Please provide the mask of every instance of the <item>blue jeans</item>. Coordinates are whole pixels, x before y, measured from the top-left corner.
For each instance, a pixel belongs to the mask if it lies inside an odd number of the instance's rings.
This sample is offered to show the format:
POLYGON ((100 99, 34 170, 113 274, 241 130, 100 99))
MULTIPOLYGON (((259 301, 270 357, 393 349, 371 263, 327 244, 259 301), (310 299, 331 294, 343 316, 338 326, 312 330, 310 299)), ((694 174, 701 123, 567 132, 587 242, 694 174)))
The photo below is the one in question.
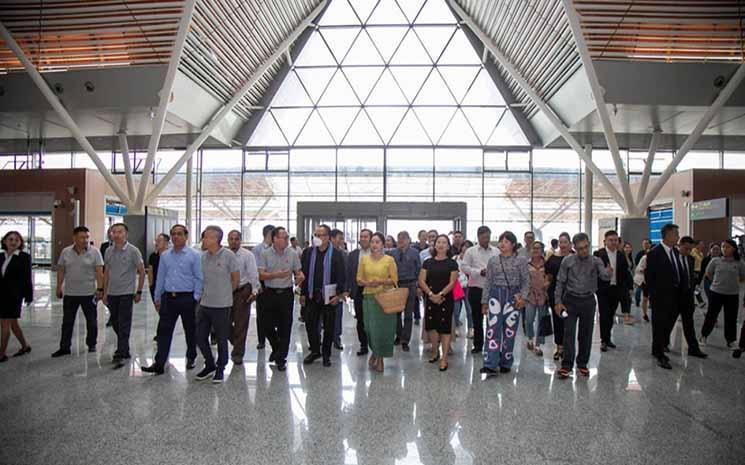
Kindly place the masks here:
MULTIPOLYGON (((548 308, 546 304, 538 305, 528 303, 526 307, 525 316, 525 329, 526 337, 531 340, 538 334, 540 333, 540 324, 543 317, 548 314, 548 308)), ((545 341, 545 337, 539 335, 536 339, 537 344, 543 344, 545 341)))
POLYGON ((642 291, 643 293, 641 286, 637 286, 635 290, 635 304, 638 308, 639 307, 641 302, 642 296, 642 291))
POLYGON ((487 326, 484 348, 484 367, 494 369, 498 367, 511 368, 514 361, 513 353, 516 333, 519 327, 520 311, 514 307, 514 294, 506 287, 492 287, 489 291, 487 326))

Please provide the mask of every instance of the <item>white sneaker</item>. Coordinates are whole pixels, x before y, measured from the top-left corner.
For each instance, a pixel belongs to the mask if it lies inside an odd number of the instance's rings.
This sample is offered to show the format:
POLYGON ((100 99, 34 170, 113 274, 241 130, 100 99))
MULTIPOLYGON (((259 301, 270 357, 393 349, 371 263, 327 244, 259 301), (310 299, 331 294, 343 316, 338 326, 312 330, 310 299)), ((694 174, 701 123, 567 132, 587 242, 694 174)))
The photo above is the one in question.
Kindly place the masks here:
POLYGON ((703 336, 701 336, 698 341, 700 346, 706 346, 707 340, 707 338, 703 336))
POLYGON ((473 329, 469 329, 467 334, 467 338, 469 339, 473 339, 474 335, 474 333, 473 329))

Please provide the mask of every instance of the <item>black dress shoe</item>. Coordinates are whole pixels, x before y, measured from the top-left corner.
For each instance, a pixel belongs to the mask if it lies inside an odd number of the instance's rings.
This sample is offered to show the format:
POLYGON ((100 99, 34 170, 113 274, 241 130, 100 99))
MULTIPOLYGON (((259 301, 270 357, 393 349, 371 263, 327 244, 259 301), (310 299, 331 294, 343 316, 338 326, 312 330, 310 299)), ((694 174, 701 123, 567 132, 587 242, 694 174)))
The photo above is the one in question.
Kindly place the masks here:
POLYGON ((500 367, 500 373, 509 373, 511 370, 511 368, 504 367, 500 367))
POLYGON ((6 355, 2 355, 4 356, 0 357, 0 363, 4 363, 8 361, 9 359, 10 358, 6 355))
POLYGON ((357 357, 358 356, 362 356, 367 355, 369 351, 368 350, 367 348, 361 348, 360 350, 356 352, 357 357))
POLYGON ((487 367, 483 367, 479 370, 480 374, 485 374, 488 376, 496 376, 498 373, 498 371, 487 367))
POLYGON ((18 357, 22 356, 31 352, 31 348, 32 347, 28 346, 24 348, 22 348, 16 352, 13 356, 14 357, 18 357))
POLYGON ((672 369, 672 366, 669 361, 670 360, 665 357, 659 357, 657 360, 657 365, 662 368, 664 369, 668 369, 668 370, 672 369))
POLYGON ((154 364, 150 366, 145 366, 141 367, 141 371, 145 373, 151 373, 155 375, 160 375, 164 374, 164 368, 158 366, 154 364))
POLYGON ((705 353, 700 350, 694 351, 690 351, 689 349, 688 354, 690 356, 704 359, 708 357, 708 354, 705 353))
POLYGON ((278 371, 282 372, 286 371, 287 367, 286 362, 279 362, 278 364, 277 362, 277 367, 278 371))
POLYGON ((272 352, 269 357, 268 360, 270 362, 274 362, 276 360, 276 356, 274 352, 272 352))
POLYGON ((193 359, 187 359, 186 364, 186 368, 187 370, 191 370, 195 368, 195 360, 193 359))
POLYGON ((336 341, 333 343, 333 347, 338 350, 343 350, 344 348, 341 342, 336 341))
POLYGON ((410 347, 408 343, 402 343, 402 349, 404 352, 408 352, 410 351, 410 347))
POLYGON ((601 344, 600 348, 601 352, 606 352, 608 351, 608 347, 606 343, 601 343, 601 344))
POLYGON ((324 358, 322 365, 325 367, 331 367, 331 363, 330 359, 326 358, 324 358))
POLYGON ((314 362, 322 357, 320 353, 311 353, 304 359, 303 363, 307 365, 313 364, 314 362))
POLYGON ((51 355, 54 359, 55 358, 71 354, 71 352, 72 351, 68 350, 59 349, 51 355))
POLYGON ((606 343, 607 347, 611 348, 616 349, 617 346, 612 342, 611 343, 610 341, 606 343))
POLYGON ((742 352, 743 354, 743 349, 737 348, 739 349, 735 349, 732 354, 732 357, 737 359, 741 358, 742 352))
POLYGON ((95 346, 90 346, 92 347, 88 347, 88 352, 91 353, 95 353, 97 350, 95 346))
POLYGON ((399 337, 397 337, 399 336, 395 337, 394 342, 394 346, 400 345, 401 342, 399 337))
POLYGON ((665 346, 664 349, 663 349, 665 353, 670 353, 670 348, 669 346, 665 346))
POLYGON ((471 351, 471 354, 478 354, 482 353, 482 349, 477 348, 473 348, 471 351))
POLYGON ((259 343, 256 347, 257 350, 261 350, 265 349, 265 344, 263 343, 259 343))

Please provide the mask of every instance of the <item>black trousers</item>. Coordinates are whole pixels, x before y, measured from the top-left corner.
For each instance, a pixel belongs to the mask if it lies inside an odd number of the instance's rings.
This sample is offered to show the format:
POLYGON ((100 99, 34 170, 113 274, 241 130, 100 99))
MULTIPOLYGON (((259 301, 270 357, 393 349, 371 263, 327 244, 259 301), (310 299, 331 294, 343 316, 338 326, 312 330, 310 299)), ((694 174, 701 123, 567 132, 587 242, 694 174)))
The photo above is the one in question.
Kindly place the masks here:
POLYGON ((728 295, 719 293, 710 289, 710 297, 708 309, 702 329, 701 333, 703 337, 708 337, 713 330, 717 321, 720 311, 724 308, 724 330, 725 340, 729 343, 735 341, 737 336, 737 318, 739 302, 739 294, 728 295))
POLYGON ((196 303, 192 293, 181 293, 174 295, 164 293, 160 299, 161 305, 159 313, 159 320, 157 330, 157 351, 155 357, 155 365, 163 369, 168 360, 176 323, 180 316, 186 340, 186 358, 193 361, 197 357, 196 346, 196 321, 195 317, 196 303))
POLYGON ((611 286, 597 291, 597 295, 599 315, 600 334, 602 343, 612 342, 612 330, 614 323, 615 312, 620 302, 623 290, 618 286, 611 286))
POLYGON ((368 339, 366 331, 365 333, 364 322, 363 297, 361 287, 353 298, 354 305, 355 311, 356 327, 359 343, 360 341, 360 349, 368 349, 368 339))
POLYGON ((266 340, 266 324, 268 320, 268 317, 263 310, 265 298, 265 292, 262 291, 257 295, 256 300, 257 331, 258 345, 264 345, 266 340))
POLYGON ((677 315, 679 311, 678 307, 680 298, 680 291, 676 287, 673 292, 661 296, 653 294, 650 295, 650 302, 653 308, 651 320, 653 333, 652 340, 652 355, 656 357, 664 357, 664 349, 669 340, 670 328, 670 322, 672 319, 672 315, 677 315))
POLYGON ((699 347, 695 332, 693 316, 695 310, 694 297, 692 289, 681 293, 677 307, 672 309, 670 316, 668 336, 666 346, 670 345, 670 335, 674 327, 679 315, 680 315, 682 323, 684 336, 690 352, 698 352, 699 347))
POLYGON ((129 340, 131 331, 133 309, 134 299, 134 295, 130 295, 108 296, 107 301, 112 323, 112 327, 117 337, 117 348, 116 353, 122 356, 130 356, 129 340))
POLYGON ((228 341, 230 336, 231 328, 230 311, 232 307, 217 308, 219 307, 206 307, 200 305, 197 311, 196 319, 197 329, 197 344, 205 360, 205 367, 215 367, 222 369, 227 365, 228 359, 228 341), (218 360, 217 358, 216 366, 209 339, 211 329, 214 333, 217 341, 218 360))
POLYGON ((484 318, 481 309, 482 305, 481 302, 483 290, 477 287, 468 287, 468 297, 471 308, 473 324, 473 331, 474 335, 473 340, 473 348, 475 349, 482 350, 484 343, 484 329, 483 320, 484 318))
POLYGON ((578 368, 587 368, 590 359, 592 340, 592 335, 594 328, 595 300, 592 295, 585 297, 573 296, 567 293, 564 297, 564 302, 566 309, 568 315, 565 322, 564 327, 565 334, 563 339, 564 343, 564 354, 562 360, 562 367, 570 370, 574 367, 575 361, 578 368))
POLYGON ((316 301, 306 300, 306 328, 311 352, 315 354, 321 353, 324 359, 330 359, 332 344, 335 338, 335 325, 337 305, 324 305, 316 301), (321 344, 321 324, 323 331, 323 338, 321 344))
POLYGON ((284 289, 275 289, 267 288, 265 291, 264 301, 262 305, 263 309, 265 325, 265 335, 271 345, 277 363, 285 363, 288 354, 289 348, 292 325, 294 298, 292 288, 284 289))
POLYGON ((83 313, 86 320, 86 345, 90 348, 96 346, 97 340, 97 315, 96 302, 93 295, 87 296, 71 296, 65 295, 63 298, 63 318, 60 345, 60 349, 65 350, 70 350, 72 337, 78 308, 82 308, 83 313))
MULTIPOLYGON (((554 310, 555 304, 555 298, 549 297, 549 306, 552 319, 554 335, 554 342, 556 346, 563 346, 564 326, 564 319, 560 316, 556 315, 554 310)), ((549 296, 554 293, 550 291, 549 296)))

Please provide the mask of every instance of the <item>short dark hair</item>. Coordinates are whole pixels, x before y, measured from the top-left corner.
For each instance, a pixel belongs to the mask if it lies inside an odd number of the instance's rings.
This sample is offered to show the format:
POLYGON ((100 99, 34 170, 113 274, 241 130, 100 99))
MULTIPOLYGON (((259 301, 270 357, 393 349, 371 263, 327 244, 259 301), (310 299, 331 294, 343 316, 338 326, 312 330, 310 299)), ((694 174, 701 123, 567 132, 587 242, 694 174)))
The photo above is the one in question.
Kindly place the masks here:
POLYGON ((372 235, 371 240, 373 236, 374 237, 378 237, 384 245, 385 243, 385 236, 380 232, 374 232, 372 235))
POLYGON ((293 236, 293 237, 290 238, 291 243, 292 241, 296 241, 297 239, 297 238, 293 236))
POLYGON ((576 246, 579 242, 583 242, 585 241, 589 242, 589 237, 586 233, 582 232, 579 232, 572 237, 572 243, 576 246))
POLYGON ((173 235, 176 228, 181 228, 183 231, 185 237, 188 237, 189 234, 186 226, 182 224, 174 224, 170 229, 170 234, 173 235))
POLYGON ((510 231, 505 231, 499 236, 498 241, 500 242, 504 239, 506 239, 512 243, 514 247, 518 242, 516 237, 514 233, 510 231))
POLYGON ((158 237, 162 237, 167 241, 165 242, 170 242, 170 236, 168 234, 164 233, 160 233, 159 235, 158 233, 158 237))
POLYGON ((128 227, 125 223, 119 222, 120 223, 115 223, 111 225, 110 229, 113 230, 113 228, 120 226, 123 227, 128 233, 128 227))
POLYGON ((271 231, 272 233, 274 229, 276 229, 274 225, 268 224, 269 225, 265 225, 262 230, 262 237, 265 238, 271 231))
POLYGON ((741 260, 741 256, 740 256, 737 244, 734 240, 730 239, 726 239, 722 242, 729 245, 734 249, 733 258, 735 262, 739 262, 741 260))
POLYGON ((271 227, 273 228, 271 231, 271 239, 273 240, 278 236, 281 231, 285 231, 286 233, 286 228, 280 226, 278 227, 271 227))
POLYGON ((431 233, 435 233, 437 236, 438 232, 436 229, 432 229, 428 231, 427 232, 428 236, 431 233))
POLYGON ((332 232, 331 227, 325 224, 320 224, 316 226, 318 227, 316 228, 323 228, 328 236, 331 238, 331 234, 332 232))
POLYGON ((661 229, 661 237, 664 239, 667 235, 669 233, 680 228, 677 224, 669 223, 664 225, 661 229))
POLYGON ((679 243, 683 244, 692 245, 696 245, 699 241, 694 240, 692 237, 688 236, 684 236, 680 238, 679 243))
POLYGON ((337 237, 340 235, 344 235, 343 231, 342 231, 338 229, 332 229, 330 232, 330 237, 335 239, 337 237))
POLYGON ((81 232, 89 233, 90 232, 88 228, 85 226, 81 226, 83 225, 79 226, 78 226, 73 229, 73 234, 75 235, 81 232))
POLYGON ((1 247, 0 245, 1 250, 7 250, 7 248, 5 244, 6 239, 10 236, 13 235, 17 235, 20 241, 20 246, 19 244, 18 250, 23 250, 24 248, 25 242, 22 235, 18 231, 12 230, 13 231, 9 231, 4 235, 3 236, 1 241, 0 239, 1 247))
POLYGON ((465 240, 461 245, 459 252, 462 252, 464 248, 469 248, 474 246, 473 242, 469 240, 465 240))
POLYGON ((554 239, 556 238, 552 239, 551 239, 550 243, 552 248, 554 248, 558 247, 558 243, 559 243, 558 239, 554 239))
POLYGON ((535 233, 531 230, 529 230, 524 233, 524 237, 530 234, 531 235, 534 237, 535 237, 535 233))
POLYGON ((427 231, 423 229, 424 230, 419 230, 418 232, 418 236, 422 234, 423 233, 427 233, 427 231))
POLYGON ((242 233, 238 230, 234 229, 228 232, 228 238, 231 234, 235 233, 239 235, 238 236, 241 240, 242 238, 242 233))
POLYGON ((215 225, 208 225, 204 230, 202 234, 202 239, 207 231, 211 231, 216 232, 218 236, 217 239, 218 244, 221 243, 224 234, 222 229, 219 226, 215 225))
POLYGON ((462 231, 458 230, 457 230, 453 232, 453 236, 455 236, 457 234, 464 235, 462 231))
POLYGON ((397 236, 399 239, 403 237, 410 240, 410 236, 408 232, 409 231, 404 230, 399 232, 398 232, 397 236))
POLYGON ((483 226, 482 224, 477 230, 477 236, 481 236, 483 234, 489 234, 491 237, 491 231, 489 227, 487 226, 483 226))
POLYGON ((618 236, 618 233, 614 230, 609 230, 605 232, 604 237, 605 238, 607 238, 611 236, 618 236))
POLYGON ((360 236, 363 232, 367 232, 372 238, 373 232, 373 231, 367 228, 364 228, 359 231, 360 236))
POLYGON ((642 241, 642 244, 645 240, 646 241, 651 243, 651 239, 649 238, 644 238, 642 241))
POLYGON ((571 241, 571 237, 569 233, 567 232, 563 232, 559 234, 559 239, 563 237, 564 237, 569 241, 571 241))

